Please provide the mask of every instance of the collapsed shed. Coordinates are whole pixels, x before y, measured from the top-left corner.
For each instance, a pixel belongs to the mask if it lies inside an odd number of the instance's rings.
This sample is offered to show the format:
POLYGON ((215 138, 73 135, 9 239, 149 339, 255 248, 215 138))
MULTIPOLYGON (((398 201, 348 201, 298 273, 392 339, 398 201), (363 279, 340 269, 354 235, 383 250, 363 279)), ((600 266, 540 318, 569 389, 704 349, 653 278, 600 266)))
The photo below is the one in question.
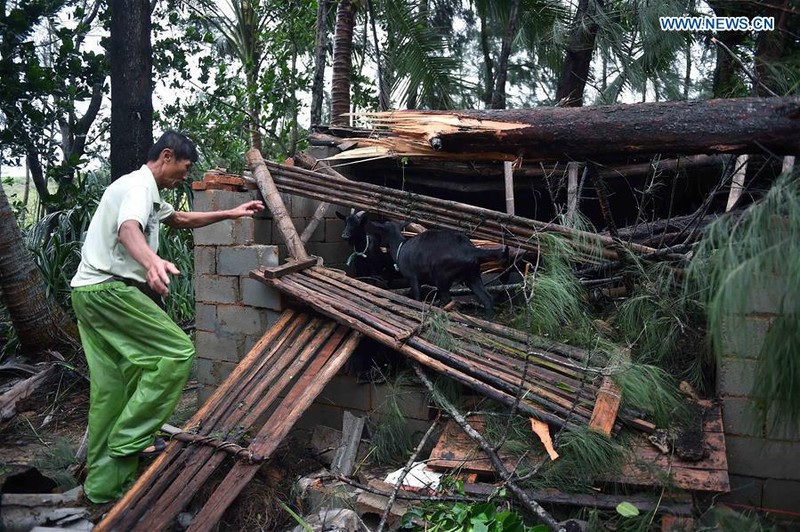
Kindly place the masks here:
MULTIPOLYGON (((450 313, 448 329, 457 338, 471 338, 459 348, 446 350, 424 338, 423 304, 347 277, 329 269, 305 252, 302 238, 296 234, 285 211, 281 213, 279 191, 409 219, 437 227, 465 230, 472 235, 508 244, 526 252, 547 254, 535 237, 540 232, 554 231, 574 241, 585 268, 608 267, 629 252, 656 260, 680 261, 675 249, 661 250, 609 235, 603 236, 550 223, 374 185, 360 184, 335 176, 324 167, 317 171, 259 161, 260 155, 248 154, 257 182, 269 204, 292 257, 285 265, 253 271, 249 277, 271 286, 324 316, 286 310, 184 429, 192 436, 174 440, 166 451, 99 525, 100 530, 164 527, 191 501, 197 486, 204 484, 232 451, 239 457, 190 526, 190 530, 209 530, 313 399, 346 360, 361 336, 368 336, 435 371, 443 373, 478 392, 555 427, 594 426, 611 433, 622 424, 650 433, 656 428, 636 413, 619 407, 619 394, 602 382, 602 368, 587 366, 587 352, 457 313, 450 313), (245 450, 225 443, 237 432, 261 428, 245 450)), ((689 489, 698 485, 692 478, 706 482, 704 489, 720 492, 729 489, 723 436, 712 408, 706 416, 707 433, 716 435, 709 466, 688 465, 662 459, 667 467, 686 475, 682 480, 689 489)), ((774 143, 767 126, 738 143, 697 146, 696 151, 722 152, 754 150, 764 144, 782 152, 797 152, 799 146, 774 143)), ((799 99, 783 99, 767 112, 784 115, 788 124, 779 139, 797 138, 799 99)), ((209 175, 205 187, 230 179, 239 186, 248 186, 243 179, 209 175)), ((751 101, 754 116, 766 111, 751 101)), ((472 160, 473 150, 464 156, 472 160)))

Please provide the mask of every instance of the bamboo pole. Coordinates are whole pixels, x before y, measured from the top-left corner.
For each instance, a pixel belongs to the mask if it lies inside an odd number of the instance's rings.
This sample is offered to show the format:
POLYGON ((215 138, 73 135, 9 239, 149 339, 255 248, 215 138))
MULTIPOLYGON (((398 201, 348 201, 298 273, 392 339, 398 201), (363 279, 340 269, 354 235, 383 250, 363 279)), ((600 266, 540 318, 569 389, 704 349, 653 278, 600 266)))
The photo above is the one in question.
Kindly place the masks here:
POLYGON ((506 213, 510 215, 515 215, 514 188, 513 163, 510 161, 504 161, 503 165, 504 169, 505 200, 506 208, 506 213))
POLYGON ((252 149, 245 154, 247 162, 251 169, 267 205, 274 217, 278 228, 286 244, 290 256, 298 260, 303 260, 309 258, 302 241, 298 235, 270 173, 258 149, 252 149))

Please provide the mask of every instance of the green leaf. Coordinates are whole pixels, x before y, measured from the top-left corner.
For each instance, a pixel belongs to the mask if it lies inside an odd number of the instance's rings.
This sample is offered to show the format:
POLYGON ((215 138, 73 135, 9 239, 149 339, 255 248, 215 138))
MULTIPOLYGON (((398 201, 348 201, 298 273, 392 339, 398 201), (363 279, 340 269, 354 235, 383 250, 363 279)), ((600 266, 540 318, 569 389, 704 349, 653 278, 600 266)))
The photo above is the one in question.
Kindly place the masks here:
POLYGON ((617 513, 624 517, 634 517, 639 515, 640 513, 638 509, 635 506, 628 502, 621 502, 616 508, 617 513))

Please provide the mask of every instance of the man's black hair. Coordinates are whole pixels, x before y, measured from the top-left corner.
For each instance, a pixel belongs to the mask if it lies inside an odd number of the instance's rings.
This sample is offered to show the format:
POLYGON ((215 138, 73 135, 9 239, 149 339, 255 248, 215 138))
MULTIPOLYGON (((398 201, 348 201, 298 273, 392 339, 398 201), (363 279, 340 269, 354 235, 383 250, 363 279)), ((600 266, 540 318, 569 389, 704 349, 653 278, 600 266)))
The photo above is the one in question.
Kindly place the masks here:
POLYGON ((172 130, 165 131, 155 144, 150 149, 148 153, 148 161, 156 161, 163 150, 169 147, 173 151, 177 160, 190 160, 195 163, 198 159, 198 153, 195 145, 189 138, 182 134, 172 130))

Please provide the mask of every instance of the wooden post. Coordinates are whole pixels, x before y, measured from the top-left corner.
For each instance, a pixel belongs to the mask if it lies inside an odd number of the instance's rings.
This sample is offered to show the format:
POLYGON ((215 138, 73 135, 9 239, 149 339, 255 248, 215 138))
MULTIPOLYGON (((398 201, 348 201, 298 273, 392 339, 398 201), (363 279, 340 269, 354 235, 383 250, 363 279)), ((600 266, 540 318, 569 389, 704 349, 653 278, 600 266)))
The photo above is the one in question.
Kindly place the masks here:
POLYGON ((726 212, 730 211, 742 194, 749 156, 750 155, 745 154, 738 156, 735 160, 736 169, 733 176, 726 208, 726 212))
POLYGON ((251 149, 246 155, 247 162, 252 171, 266 203, 272 213, 286 245, 290 256, 297 260, 304 260, 310 258, 292 222, 270 173, 258 149, 251 149))
POLYGON ((792 156, 785 156, 783 159, 782 169, 782 173, 787 173, 791 172, 794 166, 795 162, 795 156, 791 155, 792 156))
POLYGON ((509 161, 504 161, 505 194, 506 210, 507 214, 511 215, 515 215, 514 191, 513 176, 513 163, 509 161))
POLYGON ((571 162, 567 164, 568 176, 568 186, 567 191, 568 195, 567 202, 567 209, 565 219, 565 225, 571 226, 574 219, 577 208, 578 200, 578 162, 571 162))

